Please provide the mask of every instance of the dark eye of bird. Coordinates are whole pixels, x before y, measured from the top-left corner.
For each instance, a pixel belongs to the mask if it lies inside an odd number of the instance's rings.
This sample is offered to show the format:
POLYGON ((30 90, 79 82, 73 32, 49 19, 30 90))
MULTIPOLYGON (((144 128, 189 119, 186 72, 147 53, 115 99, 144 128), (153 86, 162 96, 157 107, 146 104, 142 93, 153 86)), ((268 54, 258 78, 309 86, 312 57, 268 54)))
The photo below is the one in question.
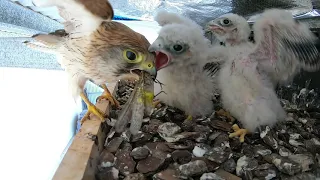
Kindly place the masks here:
POLYGON ((182 50, 184 48, 180 45, 175 45, 174 44, 173 49, 178 52, 182 50))
POLYGON ((231 22, 227 19, 224 19, 223 22, 226 26, 227 25, 231 22))
POLYGON ((127 51, 126 53, 126 57, 130 60, 132 60, 132 61, 136 59, 136 54, 135 53, 131 51, 127 51))

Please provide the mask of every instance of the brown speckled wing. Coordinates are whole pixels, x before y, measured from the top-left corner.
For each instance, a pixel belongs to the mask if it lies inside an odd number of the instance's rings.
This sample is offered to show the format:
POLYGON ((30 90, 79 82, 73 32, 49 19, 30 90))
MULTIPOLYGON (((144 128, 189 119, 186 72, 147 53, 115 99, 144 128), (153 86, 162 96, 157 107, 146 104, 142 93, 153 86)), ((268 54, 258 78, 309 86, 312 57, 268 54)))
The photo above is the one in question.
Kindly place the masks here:
POLYGON ((102 18, 106 20, 112 20, 114 16, 114 12, 112 7, 109 1, 105 0, 77 0, 77 2, 79 2, 85 6, 87 10, 91 12, 94 15, 102 18))
POLYGON ((88 27, 92 26, 93 27, 97 25, 93 22, 103 21, 101 20, 111 21, 114 16, 114 12, 112 7, 108 0, 72 0, 66 2, 62 0, 49 0, 50 4, 57 6, 59 11, 59 15, 66 21, 63 23, 66 31, 68 33, 72 32, 76 30, 82 32, 81 28, 88 32, 88 27))

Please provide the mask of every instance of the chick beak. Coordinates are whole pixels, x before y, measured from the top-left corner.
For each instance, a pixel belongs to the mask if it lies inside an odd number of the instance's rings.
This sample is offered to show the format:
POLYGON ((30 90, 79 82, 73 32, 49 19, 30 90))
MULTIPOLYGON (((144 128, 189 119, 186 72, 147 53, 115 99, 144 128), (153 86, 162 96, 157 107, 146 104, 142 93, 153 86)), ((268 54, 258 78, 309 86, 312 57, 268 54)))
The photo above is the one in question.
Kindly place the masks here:
POLYGON ((148 52, 155 52, 156 54, 156 63, 155 61, 156 70, 158 71, 163 68, 169 65, 170 59, 171 61, 171 56, 166 52, 163 50, 164 44, 162 38, 157 38, 151 45, 148 50, 150 51, 148 52))
POLYGON ((148 50, 150 51, 148 52, 155 52, 160 50, 163 49, 164 43, 162 38, 160 37, 158 37, 150 46, 148 50))
POLYGON ((226 33, 226 30, 217 23, 212 21, 213 22, 209 22, 207 26, 209 27, 207 28, 213 32, 218 33, 216 34, 222 35, 226 33))

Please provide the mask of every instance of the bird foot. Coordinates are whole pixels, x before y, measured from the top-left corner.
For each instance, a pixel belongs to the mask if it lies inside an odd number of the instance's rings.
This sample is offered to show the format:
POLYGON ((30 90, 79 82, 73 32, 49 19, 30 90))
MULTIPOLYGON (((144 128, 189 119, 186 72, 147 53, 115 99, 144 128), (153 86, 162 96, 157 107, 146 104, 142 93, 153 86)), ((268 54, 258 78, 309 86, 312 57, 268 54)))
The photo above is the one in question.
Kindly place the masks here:
POLYGON ((231 123, 234 123, 235 122, 235 118, 234 117, 233 118, 231 114, 223 109, 221 109, 215 113, 217 114, 217 115, 226 117, 229 121, 230 120, 231 123))
POLYGON ((109 92, 105 91, 102 95, 98 97, 97 101, 100 101, 102 99, 107 99, 110 103, 113 107, 114 106, 119 109, 121 108, 120 104, 109 92))
POLYGON ((238 137, 239 137, 239 139, 241 143, 244 142, 244 138, 247 133, 248 135, 248 130, 246 129, 240 129, 238 125, 236 124, 235 123, 232 127, 232 128, 235 132, 234 133, 230 133, 229 136, 229 138, 238 137))
POLYGON ((88 110, 84 116, 81 120, 81 122, 80 120, 81 126, 85 120, 88 119, 89 119, 90 113, 92 113, 98 117, 101 121, 102 122, 106 121, 104 119, 104 115, 95 105, 91 104, 87 104, 88 108, 88 110))

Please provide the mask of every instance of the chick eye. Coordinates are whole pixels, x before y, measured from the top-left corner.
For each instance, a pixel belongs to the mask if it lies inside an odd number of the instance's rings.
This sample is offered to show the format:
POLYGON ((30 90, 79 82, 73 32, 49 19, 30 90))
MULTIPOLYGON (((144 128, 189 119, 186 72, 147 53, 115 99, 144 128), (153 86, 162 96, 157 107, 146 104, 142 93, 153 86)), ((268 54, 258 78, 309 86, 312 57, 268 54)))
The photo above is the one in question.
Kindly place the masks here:
POLYGON ((232 22, 228 19, 223 19, 221 22, 222 25, 228 25, 232 22))
POLYGON ((180 45, 176 44, 177 45, 173 45, 173 50, 175 50, 177 52, 181 52, 183 49, 184 48, 180 45))

